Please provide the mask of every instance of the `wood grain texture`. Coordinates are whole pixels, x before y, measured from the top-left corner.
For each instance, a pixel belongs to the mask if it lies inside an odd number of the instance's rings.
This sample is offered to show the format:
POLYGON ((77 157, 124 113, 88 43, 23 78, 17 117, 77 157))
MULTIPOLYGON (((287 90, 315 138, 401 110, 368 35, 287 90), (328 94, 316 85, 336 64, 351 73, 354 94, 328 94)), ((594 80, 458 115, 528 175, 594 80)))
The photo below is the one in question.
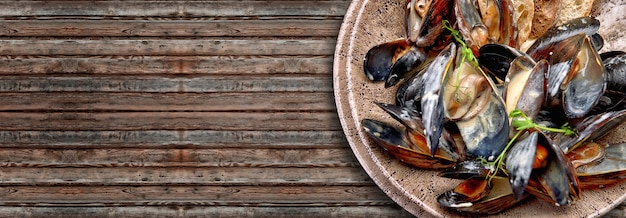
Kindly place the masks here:
POLYGON ((104 167, 218 167, 295 168, 341 167, 358 167, 356 160, 349 151, 343 148, 323 148, 288 149, 280 148, 173 148, 153 149, 149 150, 138 148, 62 149, 34 149, 26 150, 18 148, 4 149, 0 150, 0 159, 8 161, 0 164, 0 166, 23 167, 46 167, 63 168, 72 167, 77 168, 104 167))
POLYGON ((102 55, 106 56, 115 55, 130 55, 137 56, 150 55, 165 56, 163 55, 177 56, 204 55, 321 55, 333 55, 335 43, 334 38, 308 39, 264 39, 260 38, 248 39, 215 38, 197 39, 155 39, 151 38, 127 39, 103 39, 98 37, 95 39, 8 39, 0 41, 0 55, 34 55, 51 56, 102 55))
POLYGON ((74 111, 78 110, 101 111, 216 111, 295 111, 299 110, 318 111, 334 111, 334 106, 331 93, 323 92, 252 92, 236 93, 222 92, 200 93, 124 93, 96 92, 78 93, 74 92, 50 93, 39 92, 29 93, 16 92, 14 93, 0 93, 0 111, 74 111), (141 106, 136 104, 142 102, 141 106))
POLYGON ((272 17, 287 16, 310 16, 314 17, 343 16, 350 2, 346 1, 312 1, 305 1, 36 1, 18 2, 6 1, 0 2, 0 14, 8 17, 12 16, 17 17, 23 16, 44 18, 48 16, 73 16, 96 17, 102 18, 107 17, 226 17, 268 16, 272 17))
POLYGON ((0 217, 366 217, 407 217, 407 213, 380 191, 361 167, 347 144, 337 118, 332 93, 332 65, 335 41, 344 14, 350 1, 0 1, 0 217))
POLYGON ((8 206, 4 207, 5 213, 3 217, 82 217, 86 216, 91 217, 125 217, 132 218, 155 217, 231 217, 235 218, 240 217, 247 217, 263 215, 280 218, 303 217, 344 217, 348 218, 375 217, 409 217, 398 206, 386 204, 380 205, 353 206, 347 205, 322 207, 313 205, 311 206, 292 206, 276 205, 260 206, 251 204, 247 204, 242 206, 205 206, 201 205, 187 206, 173 205, 175 206, 160 206, 156 205, 138 206, 112 206, 106 207, 98 205, 92 206, 85 206, 63 207, 55 206, 45 207, 23 206, 8 206))
POLYGON ((369 186, 326 186, 322 188, 314 186, 261 186, 257 185, 251 186, 175 186, 164 184, 155 186, 146 185, 128 186, 103 186, 95 187, 75 185, 71 186, 44 186, 40 187, 22 186, 0 187, 0 196, 4 197, 0 201, 0 205, 15 205, 19 202, 25 204, 52 204, 59 203, 67 205, 94 204, 103 204, 121 206, 150 205, 154 204, 165 205, 172 205, 189 204, 185 202, 193 201, 197 205, 220 205, 231 206, 248 204, 253 205, 320 205, 336 206, 349 205, 374 205, 387 204, 385 194, 369 186), (9 198, 14 200, 5 200, 9 198))
POLYGON ((198 18, 192 19, 169 19, 165 18, 155 20, 138 18, 130 20, 120 20, 113 22, 104 22, 97 20, 54 19, 50 20, 0 20, 0 36, 21 36, 25 37, 68 36, 77 37, 100 36, 132 36, 136 37, 141 36, 157 37, 161 36, 178 37, 209 37, 232 36, 256 36, 263 37, 267 36, 286 37, 319 36, 337 36, 342 20, 338 17, 325 20, 311 19, 278 18, 235 20, 219 20, 198 18))
POLYGON ((89 76, 81 75, 47 76, 6 76, 0 77, 0 92, 124 92, 165 93, 169 92, 186 93, 229 92, 332 92, 332 78, 317 76, 305 76, 291 77, 278 75, 269 77, 264 75, 258 76, 215 76, 193 77, 182 76, 178 77, 164 76, 127 76, 123 75, 113 76, 89 76))
POLYGON ((273 74, 332 75, 332 56, 326 56, 197 56, 147 56, 125 55, 123 56, 76 56, 70 57, 48 56, 8 56, 0 57, 0 64, 4 66, 0 68, 0 74, 13 75, 59 74, 129 75, 149 75, 153 74, 180 75, 263 75, 273 74))
POLYGON ((251 148, 306 149, 329 148, 345 148, 345 137, 342 131, 338 130, 331 131, 315 130, 298 131, 276 130, 269 131, 255 130, 226 131, 222 130, 204 130, 81 130, 77 131, 59 130, 35 131, 31 130, 15 131, 0 131, 0 148, 18 148, 27 151, 31 149, 89 149, 106 148, 110 149, 119 148, 160 149, 183 148, 209 148, 213 149, 228 148, 251 148))
POLYGON ((294 131, 341 130, 341 126, 336 122, 337 114, 333 112, 274 112, 270 113, 264 112, 126 112, 104 113, 78 112, 51 112, 47 113, 27 112, 0 112, 0 130, 35 130, 42 131, 55 130, 68 131, 91 130, 123 130, 127 131, 140 130, 255 130, 271 131, 276 130, 287 130, 294 131))

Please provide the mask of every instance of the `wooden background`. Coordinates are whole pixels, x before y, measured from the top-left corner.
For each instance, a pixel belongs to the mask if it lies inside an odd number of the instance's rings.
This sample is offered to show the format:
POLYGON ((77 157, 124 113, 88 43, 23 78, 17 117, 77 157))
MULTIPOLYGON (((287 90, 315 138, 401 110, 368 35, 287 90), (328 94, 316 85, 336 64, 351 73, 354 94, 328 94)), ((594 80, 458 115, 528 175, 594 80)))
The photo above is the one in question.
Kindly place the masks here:
MULTIPOLYGON (((332 85, 332 62, 336 38, 349 1, 223 1, 0 1, 0 217, 242 217, 247 216, 302 217, 405 217, 410 215, 388 198, 371 180, 359 165, 344 138, 335 109, 332 85)), ((623 208, 611 212, 611 217, 624 217, 623 208)))

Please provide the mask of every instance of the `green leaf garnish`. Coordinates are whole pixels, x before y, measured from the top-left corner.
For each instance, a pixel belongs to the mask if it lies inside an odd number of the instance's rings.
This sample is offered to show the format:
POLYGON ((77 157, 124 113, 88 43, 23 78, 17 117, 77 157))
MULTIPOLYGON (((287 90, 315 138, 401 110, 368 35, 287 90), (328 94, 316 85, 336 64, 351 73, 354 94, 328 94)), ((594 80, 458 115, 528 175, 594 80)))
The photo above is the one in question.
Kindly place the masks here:
MULTIPOLYGON (((455 40, 461 47, 461 63, 465 62, 466 60, 473 64, 475 67, 479 67, 477 59, 471 49, 467 46, 462 37, 459 31, 454 29, 451 25, 448 20, 443 20, 443 29, 450 31, 452 36, 455 40)), ((459 77, 461 73, 457 72, 454 85, 450 85, 455 88, 454 95, 457 102, 469 101, 471 97, 466 91, 469 87, 461 87, 460 84, 461 82, 459 77)), ((462 65, 457 68, 457 71, 461 71, 462 65)))
POLYGON ((507 144, 504 149, 497 158, 493 161, 488 161, 483 158, 479 158, 480 162, 484 164, 493 167, 487 176, 489 184, 491 184, 491 181, 499 171, 501 171, 506 174, 508 174, 504 166, 504 157, 507 152, 520 135, 528 131, 534 130, 538 131, 542 130, 552 132, 561 133, 567 136, 573 135, 577 134, 573 128, 567 123, 563 124, 560 128, 553 128, 540 125, 536 123, 526 116, 526 114, 520 110, 516 110, 510 111, 509 116, 512 120, 512 125, 518 132, 511 139, 507 144))
POLYGON ((535 128, 535 129, 552 132, 561 133, 567 136, 576 135, 576 133, 571 126, 567 123, 563 124, 560 128, 553 128, 540 125, 534 122, 525 115, 522 111, 518 110, 513 110, 509 115, 512 120, 512 125, 519 131, 535 128))
POLYGON ((459 31, 454 29, 451 25, 448 20, 443 20, 443 28, 451 32, 452 37, 454 38, 457 43, 461 45, 462 49, 461 48, 462 57, 472 63, 476 66, 478 66, 478 62, 477 59, 471 49, 467 46, 462 37, 459 31))

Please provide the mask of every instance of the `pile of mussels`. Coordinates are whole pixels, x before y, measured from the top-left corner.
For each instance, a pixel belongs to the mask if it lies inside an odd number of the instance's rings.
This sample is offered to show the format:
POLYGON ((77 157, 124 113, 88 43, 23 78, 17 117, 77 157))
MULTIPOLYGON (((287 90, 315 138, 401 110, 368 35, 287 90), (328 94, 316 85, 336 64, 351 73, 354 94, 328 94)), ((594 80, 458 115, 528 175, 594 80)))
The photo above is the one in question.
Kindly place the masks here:
POLYGON ((604 40, 597 32, 601 23, 593 17, 581 17, 550 29, 524 52, 520 51, 521 42, 517 41, 510 0, 490 0, 499 13, 481 13, 472 0, 432 0, 425 6, 423 1, 407 0, 407 37, 375 46, 368 51, 364 63, 365 75, 372 81, 385 81, 385 87, 399 85, 394 104, 375 103, 403 125, 400 129, 388 123, 370 119, 361 120, 363 129, 375 142, 401 161, 420 169, 440 169, 440 176, 464 179, 457 187, 440 195, 437 200, 442 206, 459 211, 486 214, 498 213, 531 196, 550 202, 558 206, 569 205, 580 199, 582 189, 600 188, 626 180, 626 144, 600 144, 593 142, 626 121, 626 52, 616 51, 598 54, 604 40))

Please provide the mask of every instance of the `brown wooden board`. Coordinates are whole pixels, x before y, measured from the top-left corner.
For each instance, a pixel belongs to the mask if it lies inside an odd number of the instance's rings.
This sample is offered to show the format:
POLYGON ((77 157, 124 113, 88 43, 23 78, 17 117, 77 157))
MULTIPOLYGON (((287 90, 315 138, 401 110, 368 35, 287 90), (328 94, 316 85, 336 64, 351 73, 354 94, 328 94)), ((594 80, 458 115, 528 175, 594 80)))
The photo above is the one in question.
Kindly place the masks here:
POLYGON ((332 65, 337 35, 350 1, 315 1, 305 0, 283 1, 137 1, 0 1, 0 217, 406 217, 411 216, 383 193, 371 180, 356 159, 343 134, 335 108, 332 83, 332 65))

